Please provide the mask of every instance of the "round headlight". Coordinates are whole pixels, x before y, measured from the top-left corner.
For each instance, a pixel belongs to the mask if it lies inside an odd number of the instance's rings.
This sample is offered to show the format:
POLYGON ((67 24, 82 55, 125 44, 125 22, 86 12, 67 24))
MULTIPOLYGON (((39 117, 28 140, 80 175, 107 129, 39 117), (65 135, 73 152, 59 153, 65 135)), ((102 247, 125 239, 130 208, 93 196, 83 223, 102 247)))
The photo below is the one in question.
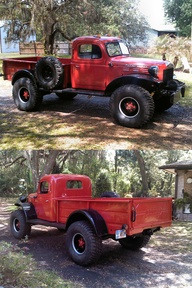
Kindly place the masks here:
POLYGON ((148 69, 149 75, 150 73, 153 77, 157 78, 158 73, 159 69, 158 66, 152 66, 148 69))

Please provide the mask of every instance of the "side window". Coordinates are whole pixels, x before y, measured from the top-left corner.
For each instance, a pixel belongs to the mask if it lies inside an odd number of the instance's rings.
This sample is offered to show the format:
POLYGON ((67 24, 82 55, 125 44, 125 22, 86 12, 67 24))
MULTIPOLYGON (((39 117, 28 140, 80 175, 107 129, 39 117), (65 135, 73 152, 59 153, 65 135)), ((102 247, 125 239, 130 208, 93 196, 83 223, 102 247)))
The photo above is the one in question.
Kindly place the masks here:
POLYGON ((78 180, 69 180, 69 182, 68 180, 66 184, 67 188, 68 189, 81 189, 82 187, 82 182, 78 180))
POLYGON ((100 59, 102 56, 101 50, 99 46, 98 45, 86 44, 81 44, 79 48, 79 52, 78 56, 83 59, 100 59))
POLYGON ((41 194, 45 194, 48 193, 49 189, 49 183, 45 181, 43 183, 42 181, 40 188, 40 192, 41 194))

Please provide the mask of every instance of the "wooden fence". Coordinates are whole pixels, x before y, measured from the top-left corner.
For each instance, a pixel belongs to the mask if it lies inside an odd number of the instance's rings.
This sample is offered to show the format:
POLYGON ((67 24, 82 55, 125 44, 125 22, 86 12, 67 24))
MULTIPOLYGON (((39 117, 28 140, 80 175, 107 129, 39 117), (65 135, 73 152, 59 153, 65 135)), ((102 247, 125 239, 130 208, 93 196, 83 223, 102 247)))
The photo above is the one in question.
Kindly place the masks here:
MULTIPOLYGON (((31 42, 29 43, 19 43, 19 53, 22 55, 34 54, 37 55, 43 55, 44 53, 44 48, 42 43, 40 42, 31 42)), ((54 50, 53 54, 58 55, 70 55, 71 53, 71 43, 69 42, 61 42, 57 41, 54 45, 54 50)))

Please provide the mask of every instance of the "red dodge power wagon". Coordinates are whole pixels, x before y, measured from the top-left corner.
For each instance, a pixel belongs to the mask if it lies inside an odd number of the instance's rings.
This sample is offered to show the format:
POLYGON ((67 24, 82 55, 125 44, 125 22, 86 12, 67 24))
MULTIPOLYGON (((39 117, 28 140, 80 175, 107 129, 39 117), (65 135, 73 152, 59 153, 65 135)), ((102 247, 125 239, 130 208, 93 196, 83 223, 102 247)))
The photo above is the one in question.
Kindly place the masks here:
POLYGON ((110 97, 110 110, 112 116, 118 124, 129 127, 140 127, 150 121, 154 114, 155 110, 163 111, 169 108, 180 99, 180 95, 184 96, 185 84, 173 78, 173 66, 169 61, 130 57, 128 48, 126 42, 116 37, 106 37, 92 36, 90 37, 80 37, 74 40, 72 44, 72 56, 70 59, 64 58, 56 58, 51 56, 45 57, 35 57, 8 59, 3 60, 4 79, 12 79, 13 89, 13 98, 16 105, 20 110, 30 111, 39 109, 44 95, 52 93, 56 93, 60 97, 67 99, 73 98, 78 94, 110 97))
POLYGON ((152 234, 164 227, 170 226, 172 222, 172 198, 120 198, 113 192, 104 193, 100 198, 92 198, 91 182, 89 177, 80 175, 53 174, 42 177, 39 183, 37 193, 29 194, 28 197, 21 196, 15 205, 19 208, 10 214, 10 226, 13 236, 19 239, 24 238, 27 234, 29 237, 32 225, 43 225, 55 227, 66 232, 66 243, 65 247, 73 261, 80 265, 88 265, 97 261, 101 255, 102 251, 102 240, 110 238, 120 243, 125 249, 138 249, 145 246, 148 242, 152 234))

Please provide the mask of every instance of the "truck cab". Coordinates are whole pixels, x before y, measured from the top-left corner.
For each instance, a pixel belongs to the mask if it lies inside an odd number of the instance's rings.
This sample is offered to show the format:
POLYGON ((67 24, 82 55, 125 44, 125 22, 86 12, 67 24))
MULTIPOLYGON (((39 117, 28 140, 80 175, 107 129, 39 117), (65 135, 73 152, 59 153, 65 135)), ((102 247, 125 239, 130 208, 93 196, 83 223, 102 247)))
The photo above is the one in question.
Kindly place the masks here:
MULTIPOLYGON (((129 50, 126 42, 117 37, 107 37, 94 36, 90 37, 79 37, 73 42, 72 51, 71 73, 72 87, 73 88, 96 90, 105 91, 108 85, 115 80, 128 75, 137 78, 139 74, 141 79, 143 75, 145 80, 150 80, 151 76, 156 76, 157 82, 162 81, 164 76, 163 73, 165 69, 170 69, 169 78, 173 77, 173 65, 167 61, 150 59, 142 58, 138 59, 130 56, 129 50)), ((167 81, 169 80, 167 74, 167 81)))
POLYGON ((40 219, 55 222, 53 221, 57 221, 57 210, 56 203, 58 203, 58 200, 70 199, 83 198, 81 199, 87 198, 91 198, 92 189, 91 182, 89 177, 80 175, 62 174, 63 175, 57 174, 53 175, 47 175, 43 176, 39 182, 37 191, 34 193, 28 195, 29 203, 32 203, 35 208, 37 214, 37 218, 40 219))

